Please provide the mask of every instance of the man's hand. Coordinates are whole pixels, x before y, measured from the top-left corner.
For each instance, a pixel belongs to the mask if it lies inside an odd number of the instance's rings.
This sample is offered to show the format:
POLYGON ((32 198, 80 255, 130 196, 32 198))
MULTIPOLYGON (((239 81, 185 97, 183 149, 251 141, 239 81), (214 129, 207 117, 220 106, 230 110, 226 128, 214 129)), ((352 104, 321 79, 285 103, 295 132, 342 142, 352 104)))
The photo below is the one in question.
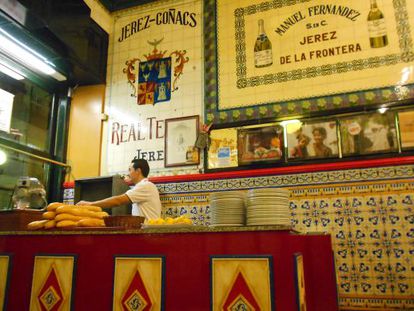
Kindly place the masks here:
POLYGON ((82 201, 84 200, 80 201, 77 203, 75 204, 80 206, 85 205, 92 205, 92 202, 88 201, 82 201))

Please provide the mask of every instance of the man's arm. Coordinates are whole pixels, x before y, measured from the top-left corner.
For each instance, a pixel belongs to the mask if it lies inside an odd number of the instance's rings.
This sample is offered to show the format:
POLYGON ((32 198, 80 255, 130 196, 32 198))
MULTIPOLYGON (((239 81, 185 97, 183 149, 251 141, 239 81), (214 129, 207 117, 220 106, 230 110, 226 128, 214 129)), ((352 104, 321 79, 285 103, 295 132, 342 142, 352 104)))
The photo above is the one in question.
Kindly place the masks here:
POLYGON ((132 203, 131 202, 129 198, 126 194, 122 194, 122 195, 113 196, 102 200, 94 201, 80 201, 75 205, 89 205, 98 206, 102 208, 109 208, 122 205, 128 204, 132 203))

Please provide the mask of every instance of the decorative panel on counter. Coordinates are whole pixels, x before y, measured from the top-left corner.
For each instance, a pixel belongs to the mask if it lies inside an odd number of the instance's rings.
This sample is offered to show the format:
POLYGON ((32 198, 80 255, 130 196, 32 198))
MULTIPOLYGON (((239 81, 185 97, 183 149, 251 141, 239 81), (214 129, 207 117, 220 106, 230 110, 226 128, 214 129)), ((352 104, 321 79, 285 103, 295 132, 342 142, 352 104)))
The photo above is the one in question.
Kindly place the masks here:
MULTIPOLYGON (((211 287, 211 258, 216 257, 271 258, 272 265, 267 265, 268 270, 261 274, 266 283, 267 295, 256 295, 255 301, 261 306, 261 310, 268 310, 270 295, 274 297, 274 310, 297 310, 294 254, 303 254, 304 274, 306 287, 306 306, 308 311, 337 311, 337 295, 330 235, 300 235, 263 228, 229 229, 212 229, 204 228, 204 232, 192 232, 188 230, 164 233, 160 230, 136 230, 132 232, 53 231, 0 233, 0 253, 5 252, 13 254, 13 269, 11 269, 10 286, 6 294, 8 299, 7 310, 29 310, 31 286, 30 281, 34 272, 35 257, 49 254, 66 256, 69 254, 77 256, 72 297, 73 311, 110 310, 116 304, 126 301, 132 302, 135 290, 130 291, 131 295, 124 295, 128 290, 139 287, 141 295, 140 301, 147 303, 151 302, 156 310, 206 311, 211 309, 212 304, 211 287), (135 258, 143 259, 139 264, 130 260, 127 267, 121 271, 119 264, 114 263, 121 258, 135 258), (123 274, 123 284, 119 283, 120 279, 114 270, 123 274), (114 280, 118 283, 114 289, 114 280), (139 270, 139 277, 135 272, 139 270)), ((262 284, 253 277, 251 269, 259 269, 253 264, 244 264, 239 261, 232 262, 233 272, 240 268, 244 274, 244 287, 232 286, 227 288, 229 292, 239 291, 251 302, 248 296, 249 292, 254 293, 256 289, 251 285, 262 284)), ((218 296, 218 303, 222 304, 224 296, 218 296)), ((226 284, 232 277, 221 280, 226 284)))

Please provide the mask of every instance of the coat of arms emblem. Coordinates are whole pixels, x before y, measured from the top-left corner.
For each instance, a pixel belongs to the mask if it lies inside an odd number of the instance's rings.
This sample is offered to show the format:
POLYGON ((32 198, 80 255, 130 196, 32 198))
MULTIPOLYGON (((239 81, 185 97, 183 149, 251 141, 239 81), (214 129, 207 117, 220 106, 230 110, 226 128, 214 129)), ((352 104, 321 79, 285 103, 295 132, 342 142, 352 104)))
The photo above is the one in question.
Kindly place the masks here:
POLYGON ((170 101, 172 93, 178 90, 178 79, 183 73, 184 65, 189 61, 189 57, 185 57, 186 50, 180 51, 176 50, 167 55, 167 51, 159 51, 156 46, 162 42, 163 38, 152 42, 147 41, 150 45, 154 47, 151 53, 144 56, 146 60, 144 61, 138 58, 135 58, 125 61, 126 66, 123 70, 127 77, 128 83, 133 89, 131 96, 136 97, 138 105, 157 104, 155 103, 170 101), (138 80, 136 78, 138 73, 138 80))

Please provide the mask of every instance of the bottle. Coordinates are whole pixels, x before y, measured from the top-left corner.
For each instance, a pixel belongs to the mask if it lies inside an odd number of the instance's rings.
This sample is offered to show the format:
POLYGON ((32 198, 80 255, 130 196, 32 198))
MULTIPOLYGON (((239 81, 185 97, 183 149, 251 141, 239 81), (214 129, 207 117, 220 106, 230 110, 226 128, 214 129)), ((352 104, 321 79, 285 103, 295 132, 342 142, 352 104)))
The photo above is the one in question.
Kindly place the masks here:
POLYGON ((259 68, 264 67, 270 66, 273 62, 272 51, 272 45, 266 34, 264 30, 264 20, 260 19, 258 22, 259 29, 258 36, 255 43, 254 50, 254 57, 255 67, 259 68))
POLYGON ((379 9, 376 0, 371 0, 371 5, 367 20, 368 20, 368 29, 370 40, 370 44, 371 48, 379 48, 384 47, 388 45, 388 39, 386 29, 386 25, 383 13, 379 9))

